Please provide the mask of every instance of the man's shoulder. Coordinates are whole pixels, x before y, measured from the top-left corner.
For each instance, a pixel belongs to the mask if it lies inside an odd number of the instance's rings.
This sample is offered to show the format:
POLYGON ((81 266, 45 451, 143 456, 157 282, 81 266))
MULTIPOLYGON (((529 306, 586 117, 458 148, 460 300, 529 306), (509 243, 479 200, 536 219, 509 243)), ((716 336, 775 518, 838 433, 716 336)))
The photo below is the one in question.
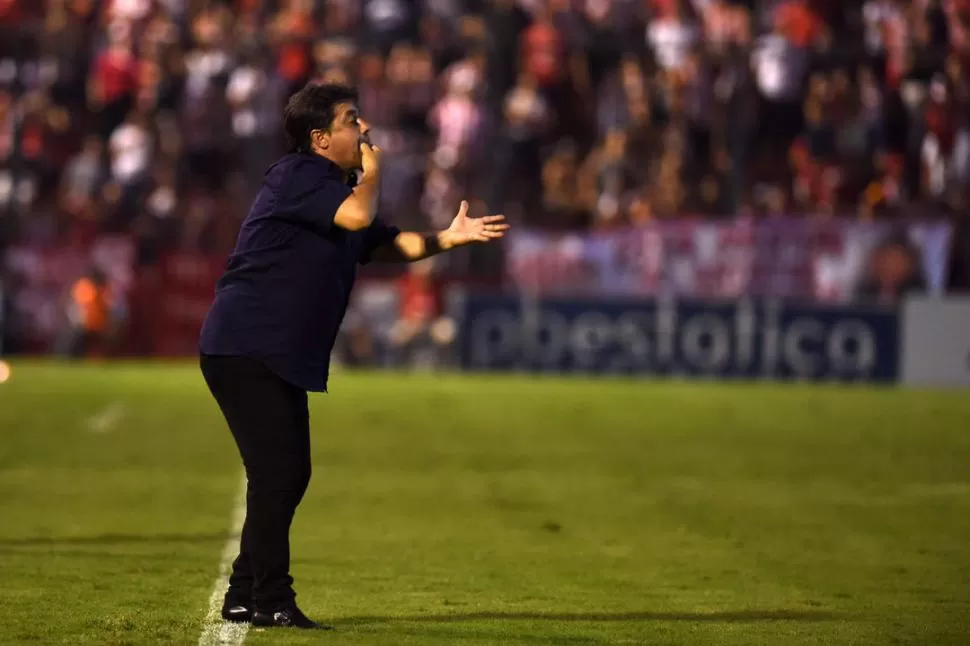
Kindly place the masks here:
POLYGON ((289 154, 282 157, 267 169, 260 188, 251 205, 244 226, 251 228, 267 219, 278 220, 312 228, 318 231, 327 231, 339 206, 353 191, 343 180, 338 168, 329 161, 319 158, 323 163, 316 162, 313 155, 289 154))
POLYGON ((269 168, 264 178, 264 185, 283 197, 290 195, 304 195, 309 192, 326 191, 335 191, 341 194, 349 190, 335 165, 317 156, 297 153, 285 155, 269 168))
POLYGON ((343 178, 341 171, 333 162, 314 154, 302 153, 287 153, 278 159, 270 168, 268 173, 275 173, 296 174, 302 176, 312 176, 321 180, 325 179, 336 182, 341 183, 343 178))

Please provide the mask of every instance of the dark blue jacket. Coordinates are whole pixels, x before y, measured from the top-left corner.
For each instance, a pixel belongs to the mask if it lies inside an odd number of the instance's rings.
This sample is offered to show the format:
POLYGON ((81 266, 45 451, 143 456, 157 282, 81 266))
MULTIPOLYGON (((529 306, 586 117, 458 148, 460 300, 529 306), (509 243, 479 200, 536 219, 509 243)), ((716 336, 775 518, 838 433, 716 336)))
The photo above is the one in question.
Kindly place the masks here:
POLYGON ((203 326, 200 342, 200 353, 211 355, 247 356, 259 360, 288 382, 309 391, 326 391, 330 356, 341 321, 345 314, 359 263, 366 264, 375 248, 392 240, 400 231, 377 218, 367 230, 346 231, 333 223, 338 206, 351 194, 339 168, 327 159, 308 153, 295 153, 284 156, 266 171, 260 190, 242 227, 225 272, 217 284, 215 298, 203 326))

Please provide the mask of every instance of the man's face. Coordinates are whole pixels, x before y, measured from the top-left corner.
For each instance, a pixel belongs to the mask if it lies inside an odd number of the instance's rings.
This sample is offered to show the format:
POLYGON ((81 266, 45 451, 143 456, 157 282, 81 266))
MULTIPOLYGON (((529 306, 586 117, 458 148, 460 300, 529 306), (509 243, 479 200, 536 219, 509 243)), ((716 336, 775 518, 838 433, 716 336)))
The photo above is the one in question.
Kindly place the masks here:
POLYGON ((369 127, 364 120, 359 117, 358 108, 352 103, 342 103, 337 105, 334 118, 324 140, 321 140, 321 147, 326 156, 345 171, 360 170, 362 164, 360 148, 361 143, 369 143, 368 135, 369 127))

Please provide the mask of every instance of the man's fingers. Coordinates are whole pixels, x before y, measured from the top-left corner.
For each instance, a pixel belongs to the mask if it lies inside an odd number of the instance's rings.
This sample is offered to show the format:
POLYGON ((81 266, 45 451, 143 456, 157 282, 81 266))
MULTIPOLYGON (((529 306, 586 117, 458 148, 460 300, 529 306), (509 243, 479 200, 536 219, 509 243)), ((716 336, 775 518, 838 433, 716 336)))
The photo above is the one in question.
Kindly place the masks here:
POLYGON ((486 216, 481 219, 486 223, 494 223, 501 222, 505 220, 505 216, 502 214, 498 214, 496 215, 486 216))
POLYGON ((457 216, 458 218, 462 218, 466 217, 469 208, 469 204, 466 200, 462 200, 460 204, 459 210, 457 216))
POLYGON ((469 242, 482 243, 487 243, 504 237, 504 232, 500 231, 483 231, 470 235, 469 242))
POLYGON ((511 225, 502 223, 500 224, 491 224, 483 219, 483 230, 487 232, 499 232, 509 230, 511 225))

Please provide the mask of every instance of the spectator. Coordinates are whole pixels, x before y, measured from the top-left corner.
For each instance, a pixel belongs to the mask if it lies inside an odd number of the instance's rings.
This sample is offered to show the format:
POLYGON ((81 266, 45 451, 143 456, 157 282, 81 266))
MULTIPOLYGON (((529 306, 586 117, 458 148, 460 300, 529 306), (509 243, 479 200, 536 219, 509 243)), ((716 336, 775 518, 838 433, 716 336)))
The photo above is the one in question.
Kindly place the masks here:
POLYGON ((579 158, 576 143, 566 140, 560 141, 544 163, 542 171, 542 219, 537 223, 545 227, 572 230, 586 228, 589 223, 589 216, 580 201, 579 180, 579 158))
POLYGON ((400 307, 399 316, 390 333, 391 343, 396 365, 411 365, 417 358, 432 366, 441 366, 446 360, 445 352, 454 340, 456 332, 455 324, 444 312, 442 287, 433 275, 434 263, 432 259, 410 264, 407 272, 399 281, 400 307))
POLYGON ((127 117, 112 133, 109 140, 111 179, 122 187, 123 191, 137 191, 145 181, 152 161, 154 144, 152 134, 149 130, 148 118, 145 114, 133 111, 127 117))
POLYGON ((449 170, 471 172, 475 172, 482 150, 474 144, 480 139, 484 123, 484 115, 475 97, 482 82, 481 72, 473 63, 464 62, 453 65, 447 72, 445 78, 445 94, 431 110, 429 118, 438 139, 431 154, 435 164, 441 168, 449 170))
POLYGON ((86 138, 83 149, 69 163, 62 177, 60 194, 61 205, 65 212, 77 218, 88 219, 93 215, 92 211, 95 207, 95 199, 105 179, 101 164, 103 151, 103 145, 100 139, 94 134, 86 138))
POLYGON ((662 10, 656 18, 650 21, 647 31, 646 39, 660 67, 667 71, 679 71, 687 64, 689 56, 700 38, 700 34, 697 25, 687 16, 686 3, 675 2, 671 8, 662 10))
POLYGON ((136 60, 132 50, 130 28, 124 22, 111 24, 107 34, 109 46, 95 59, 88 88, 88 101, 91 108, 100 115, 99 124, 99 134, 106 139, 124 120, 132 105, 133 96, 137 83, 137 69, 136 60))
POLYGON ((496 143, 496 160, 494 168, 494 181, 490 195, 490 210, 500 209, 508 201, 515 201, 532 206, 527 193, 539 184, 539 158, 542 141, 553 125, 554 117, 551 106, 539 89, 536 79, 527 72, 522 72, 513 88, 507 94, 504 105, 503 131, 496 143))
POLYGON ((904 235, 892 237, 875 249, 872 255, 868 275, 860 286, 858 293, 859 299, 875 301, 884 304, 896 304, 904 295, 925 292, 926 285, 921 268, 919 254, 904 235))
POLYGON ((946 191, 953 172, 952 162, 956 149, 957 129, 960 116, 957 112, 957 103, 953 98, 943 77, 935 76, 930 85, 928 98, 925 108, 925 133, 921 150, 923 193, 934 198, 941 198, 946 191))
POLYGON ((795 30, 800 42, 792 39, 788 34, 792 30, 782 17, 775 21, 774 30, 756 42, 751 58, 760 99, 758 118, 761 125, 759 141, 775 157, 785 150, 801 129, 803 122, 803 82, 809 63, 809 54, 801 43, 807 36, 800 30, 795 30))
POLYGON ((532 79, 538 88, 549 90, 554 88, 566 79, 568 66, 567 60, 568 54, 566 42, 563 34, 553 20, 553 11, 544 3, 538 11, 535 20, 520 35, 521 61, 521 68, 532 79))
POLYGON ((741 0, 479 0, 378 0, 329 2, 240 0, 230 5, 172 0, 48 1, 0 1, 0 231, 8 238, 34 236, 75 240, 106 231, 132 231, 149 247, 213 250, 221 246, 234 221, 227 204, 244 199, 280 150, 279 105, 308 79, 355 82, 375 141, 388 150, 381 203, 416 228, 443 224, 460 197, 470 197, 531 227, 604 227, 691 214, 732 215, 770 196, 806 212, 884 219, 941 206, 970 183, 970 17, 964 1, 867 0, 863 3, 788 0, 754 3, 741 0))
POLYGON ((282 151, 276 128, 283 103, 285 88, 282 81, 270 73, 257 50, 251 49, 244 53, 239 65, 231 72, 226 89, 226 97, 231 114, 232 129, 241 157, 242 171, 253 194, 264 172, 282 151))
POLYGON ((71 288, 67 310, 67 325, 61 351, 66 355, 75 358, 105 354, 119 323, 120 305, 106 275, 99 268, 94 268, 85 276, 79 279, 71 288))
POLYGON ((315 27, 312 12, 312 3, 307 0, 286 0, 269 25, 269 41, 276 51, 277 61, 276 72, 286 85, 289 92, 294 92, 304 85, 311 75, 310 42, 315 27))
POLYGON ((717 57, 725 56, 732 48, 749 46, 751 39, 751 19, 746 7, 738 3, 732 3, 727 0, 711 0, 701 4, 703 35, 707 49, 717 57))

